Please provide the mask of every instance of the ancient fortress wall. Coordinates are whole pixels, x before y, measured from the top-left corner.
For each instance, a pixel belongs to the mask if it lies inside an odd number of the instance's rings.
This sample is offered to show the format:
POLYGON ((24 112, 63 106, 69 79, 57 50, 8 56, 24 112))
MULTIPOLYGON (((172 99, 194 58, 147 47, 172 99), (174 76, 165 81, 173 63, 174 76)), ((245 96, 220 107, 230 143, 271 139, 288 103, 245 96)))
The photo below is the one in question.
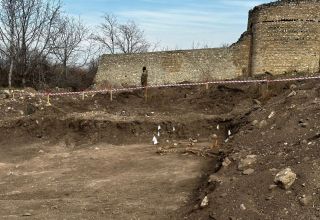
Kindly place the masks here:
POLYGON ((247 61, 243 61, 246 56, 238 57, 234 55, 234 50, 241 50, 241 44, 239 44, 233 48, 204 49, 160 52, 134 54, 104 55, 100 64, 98 73, 96 77, 96 81, 99 84, 110 84, 116 86, 123 86, 140 85, 140 78, 144 67, 146 67, 149 75, 148 80, 149 84, 163 84, 187 82, 199 82, 217 79, 227 79, 234 78, 243 74, 243 71, 247 71, 247 61))
POLYGON ((149 84, 178 83, 186 81, 191 82, 195 82, 219 79, 228 79, 240 76, 248 76, 266 73, 281 74, 293 71, 311 73, 319 72, 320 68, 320 0, 282 0, 258 6, 249 12, 248 30, 240 37, 238 42, 227 48, 192 50, 159 52, 138 54, 123 55, 104 55, 101 60, 96 78, 96 84, 100 85, 111 84, 115 86, 123 86, 140 85, 140 78, 143 67, 146 67, 149 73, 149 84))
POLYGON ((294 71, 314 73, 319 71, 320 33, 320 0, 286 0, 259 6, 255 8, 250 12, 248 29, 252 36, 251 55, 251 74, 259 74, 269 72, 273 74, 281 74, 294 71))

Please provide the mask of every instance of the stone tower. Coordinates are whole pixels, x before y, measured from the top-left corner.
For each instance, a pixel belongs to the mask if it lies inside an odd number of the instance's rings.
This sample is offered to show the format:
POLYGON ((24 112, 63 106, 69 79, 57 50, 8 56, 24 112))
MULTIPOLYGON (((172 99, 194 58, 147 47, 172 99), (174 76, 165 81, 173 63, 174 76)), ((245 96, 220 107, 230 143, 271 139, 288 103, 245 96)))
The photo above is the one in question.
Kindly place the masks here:
POLYGON ((250 56, 249 67, 251 75, 269 72, 273 74, 281 74, 292 71, 313 73, 319 71, 320 33, 320 0, 282 0, 258 6, 249 12, 248 32, 251 36, 250 56))

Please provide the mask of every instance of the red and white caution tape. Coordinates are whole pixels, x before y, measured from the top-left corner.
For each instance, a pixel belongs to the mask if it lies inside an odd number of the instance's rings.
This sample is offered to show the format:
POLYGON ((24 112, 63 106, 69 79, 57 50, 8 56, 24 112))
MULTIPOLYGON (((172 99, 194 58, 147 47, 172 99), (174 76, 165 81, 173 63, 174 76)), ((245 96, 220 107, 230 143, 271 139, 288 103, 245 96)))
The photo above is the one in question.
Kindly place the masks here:
MULTIPOLYGON (((300 81, 313 80, 320 79, 320 76, 311 76, 307 77, 300 77, 281 79, 273 79, 251 80, 229 80, 217 81, 205 82, 193 83, 171 84, 151 85, 146 88, 163 88, 176 87, 197 86, 203 85, 218 84, 236 84, 257 83, 268 83, 279 82, 300 81)), ((121 92, 139 90, 144 89, 147 87, 143 87, 139 86, 139 87, 120 88, 116 88, 99 90, 84 91, 78 92, 43 92, 35 94, 35 95, 40 96, 59 96, 78 95, 91 94, 117 92, 121 92)))

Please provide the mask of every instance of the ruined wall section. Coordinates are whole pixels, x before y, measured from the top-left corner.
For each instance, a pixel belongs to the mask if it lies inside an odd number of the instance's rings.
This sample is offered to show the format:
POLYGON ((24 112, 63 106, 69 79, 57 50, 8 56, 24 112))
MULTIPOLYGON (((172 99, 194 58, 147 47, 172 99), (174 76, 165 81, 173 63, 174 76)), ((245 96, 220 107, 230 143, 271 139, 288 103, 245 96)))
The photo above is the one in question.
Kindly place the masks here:
POLYGON ((284 0, 273 3, 258 6, 251 11, 249 15, 248 32, 251 33, 252 39, 251 46, 252 44, 251 65, 250 72, 253 74, 261 74, 267 72, 274 74, 281 74, 294 71, 303 72, 314 73, 319 71, 320 51, 320 0, 284 0))
POLYGON ((234 51, 241 50, 242 46, 237 44, 234 47, 228 48, 191 50, 147 53, 137 54, 105 55, 102 57, 97 75, 95 80, 97 85, 103 85, 110 84, 114 86, 125 86, 140 85, 140 79, 143 67, 147 68, 149 75, 148 81, 150 85, 161 84, 179 83, 184 82, 200 82, 218 79, 229 79, 234 78, 242 74, 244 66, 249 64, 243 64, 241 56, 235 56, 234 51))
POLYGON ((233 62, 234 64, 237 68, 237 77, 241 76, 246 77, 250 75, 250 69, 251 63, 250 65, 251 59, 250 51, 251 49, 251 36, 250 32, 246 32, 242 34, 237 43, 236 43, 230 46, 233 52, 233 62))

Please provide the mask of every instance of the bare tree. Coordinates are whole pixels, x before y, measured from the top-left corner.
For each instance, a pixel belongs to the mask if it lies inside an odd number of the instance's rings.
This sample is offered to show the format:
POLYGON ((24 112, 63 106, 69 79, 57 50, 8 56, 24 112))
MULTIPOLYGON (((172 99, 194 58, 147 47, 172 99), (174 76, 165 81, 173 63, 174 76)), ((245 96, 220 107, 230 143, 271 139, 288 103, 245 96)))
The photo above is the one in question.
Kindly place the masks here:
POLYGON ((8 85, 10 89, 12 85, 12 79, 16 49, 15 40, 16 42, 16 11, 18 7, 19 3, 15 0, 1 0, 0 7, 0 43, 1 41, 0 47, 0 51, 3 57, 9 61, 10 65, 9 71, 8 74, 8 85))
POLYGON ((207 49, 211 47, 206 43, 202 43, 193 41, 191 49, 207 49))
POLYGON ((15 49, 15 44, 14 46, 15 38, 15 26, 16 20, 14 12, 16 7, 16 4, 14 0, 10 0, 8 7, 9 17, 10 39, 9 53, 10 61, 10 67, 8 75, 8 86, 11 90, 12 84, 12 79, 14 63, 15 49))
POLYGON ((53 39, 58 35, 59 30, 56 25, 60 14, 61 5, 59 0, 1 0, 0 36, 1 42, 1 52, 4 53, 10 62, 9 81, 9 87, 11 84, 11 79, 14 69, 18 75, 19 74, 23 86, 25 86, 27 77, 32 71, 36 69, 39 64, 52 50, 53 39))
POLYGON ((58 36, 54 41, 54 50, 52 51, 56 58, 62 63, 63 69, 63 74, 65 78, 67 78, 68 66, 70 62, 72 62, 74 57, 78 55, 77 59, 85 59, 85 57, 79 57, 84 55, 84 51, 82 43, 86 38, 88 31, 86 27, 82 23, 80 19, 76 20, 73 18, 65 17, 60 20, 60 26, 61 32, 58 36))
POLYGON ((91 35, 93 40, 94 40, 107 50, 107 52, 111 54, 115 54, 116 53, 117 45, 116 45, 118 30, 118 23, 117 19, 114 15, 110 14, 111 15, 107 14, 102 18, 104 19, 103 23, 99 26, 100 33, 91 35))
POLYGON ((223 48, 229 48, 231 45, 228 43, 222 43, 220 47, 223 48))
POLYGON ((136 53, 147 52, 151 45, 145 38, 144 35, 144 31, 141 30, 134 21, 129 21, 125 24, 123 24, 119 26, 119 32, 117 36, 117 41, 116 43, 122 53, 136 53))
MULTIPOLYGON (((96 41, 106 52, 111 54, 120 53, 136 53, 145 52, 149 50, 153 45, 147 41, 145 37, 144 32, 134 21, 129 21, 124 24, 120 24, 117 19, 114 15, 108 15, 108 14, 104 16, 104 22, 99 26, 100 32, 99 34, 93 34, 92 39, 96 41)), ((153 49, 154 51, 157 46, 156 43, 153 49)))
POLYGON ((53 47, 53 41, 58 35, 60 31, 57 27, 60 11, 61 5, 59 0, 55 1, 55 0, 48 1, 42 0, 21 0, 21 5, 20 9, 17 14, 18 26, 19 30, 17 31, 19 36, 18 41, 20 46, 18 55, 19 71, 20 75, 22 78, 22 85, 25 86, 26 84, 26 78, 33 68, 35 68, 38 64, 37 62, 40 57, 45 57, 52 51, 53 47))

